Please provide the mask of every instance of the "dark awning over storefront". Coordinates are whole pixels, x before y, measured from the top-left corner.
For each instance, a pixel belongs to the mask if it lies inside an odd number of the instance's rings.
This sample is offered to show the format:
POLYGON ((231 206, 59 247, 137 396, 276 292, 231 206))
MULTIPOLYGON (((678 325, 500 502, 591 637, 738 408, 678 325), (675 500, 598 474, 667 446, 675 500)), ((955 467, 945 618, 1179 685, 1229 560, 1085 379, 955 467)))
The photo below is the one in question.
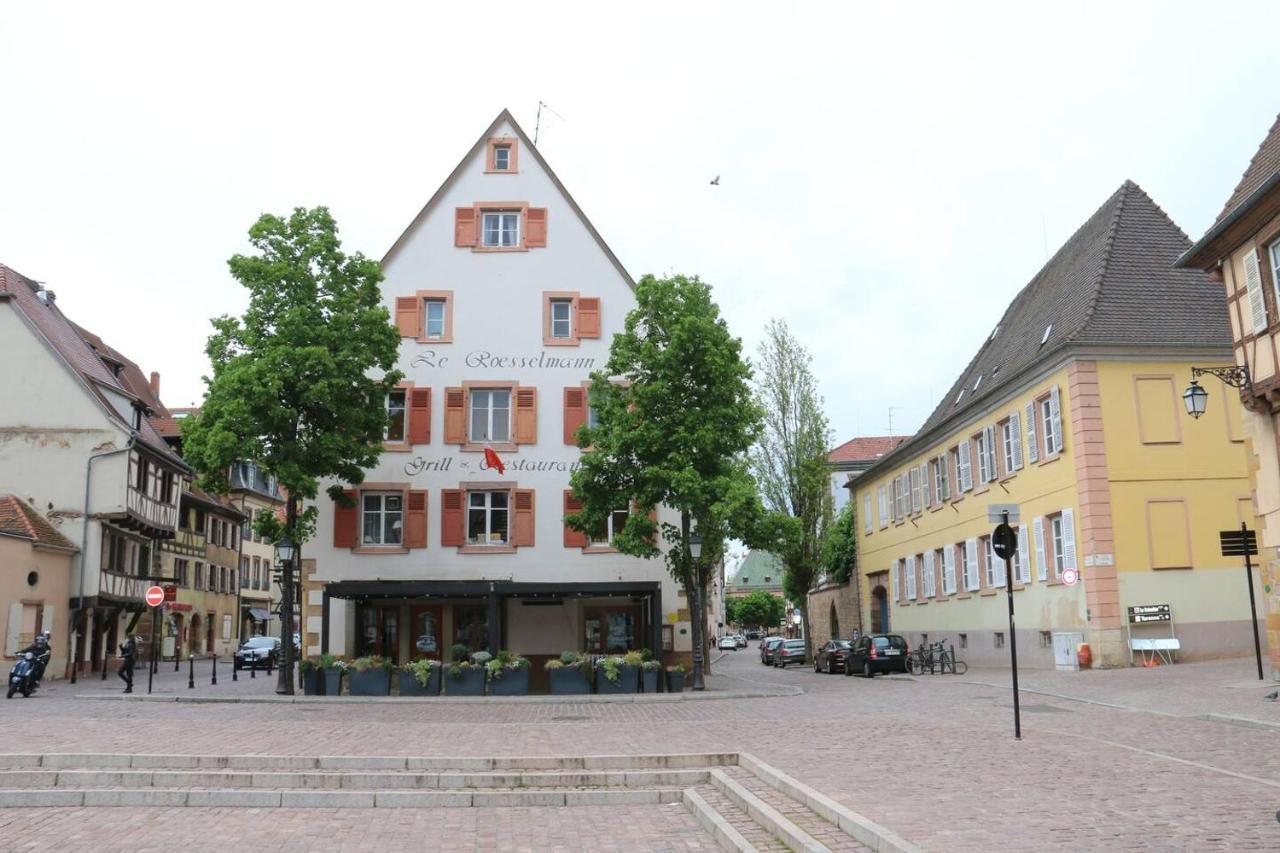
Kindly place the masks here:
POLYGON ((249 614, 254 621, 267 621, 270 616, 268 610, 261 608, 255 608, 249 608, 249 614))

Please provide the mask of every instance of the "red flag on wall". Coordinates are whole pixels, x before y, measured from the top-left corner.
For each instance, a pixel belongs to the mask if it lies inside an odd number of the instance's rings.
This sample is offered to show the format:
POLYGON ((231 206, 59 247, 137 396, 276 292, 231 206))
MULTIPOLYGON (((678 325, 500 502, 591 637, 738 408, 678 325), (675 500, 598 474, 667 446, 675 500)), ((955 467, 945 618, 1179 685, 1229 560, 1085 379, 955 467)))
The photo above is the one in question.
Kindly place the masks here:
POLYGON ((505 465, 495 451, 490 447, 484 447, 484 458, 487 466, 496 470, 501 474, 505 474, 505 465))

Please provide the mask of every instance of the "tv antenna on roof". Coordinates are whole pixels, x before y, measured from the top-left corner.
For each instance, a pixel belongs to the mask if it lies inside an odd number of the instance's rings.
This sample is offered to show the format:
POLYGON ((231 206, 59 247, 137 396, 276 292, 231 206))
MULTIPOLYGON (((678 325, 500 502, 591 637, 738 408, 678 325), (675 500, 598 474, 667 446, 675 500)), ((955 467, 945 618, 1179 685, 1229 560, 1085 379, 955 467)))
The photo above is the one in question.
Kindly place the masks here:
POLYGON ((534 144, 537 145, 540 133, 541 116, 544 108, 562 121, 568 121, 544 102, 540 100, 538 103, 537 115, 535 125, 535 131, 534 144))

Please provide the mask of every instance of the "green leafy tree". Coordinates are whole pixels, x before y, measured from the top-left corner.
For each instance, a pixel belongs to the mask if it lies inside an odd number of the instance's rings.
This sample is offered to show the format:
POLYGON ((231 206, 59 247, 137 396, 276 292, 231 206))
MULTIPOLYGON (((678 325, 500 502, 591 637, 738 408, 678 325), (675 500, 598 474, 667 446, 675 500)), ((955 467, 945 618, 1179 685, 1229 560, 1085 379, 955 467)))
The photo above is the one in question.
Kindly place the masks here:
POLYGON ((857 622, 856 626, 860 634, 863 630, 862 617, 861 579, 856 575, 857 557, 856 515, 852 501, 843 507, 836 517, 826 542, 823 557, 823 563, 827 576, 839 583, 851 583, 857 622))
POLYGON ((757 590, 738 600, 738 613, 741 624, 766 629, 776 629, 782 622, 785 616, 786 605, 782 597, 761 590, 757 590))
POLYGON ((649 274, 636 283, 636 307, 627 315, 623 332, 614 337, 605 369, 592 374, 591 404, 597 416, 597 426, 582 426, 576 440, 585 451, 570 483, 584 509, 567 517, 567 524, 584 531, 600 530, 608 514, 620 507, 636 507, 613 543, 623 553, 649 558, 663 557, 673 578, 684 586, 690 606, 695 660, 701 661, 705 650, 705 600, 710 580, 729 539, 752 541, 763 520, 763 510, 746 456, 759 431, 760 413, 750 394, 750 368, 741 355, 741 341, 731 335, 706 285, 695 277, 657 278, 649 274), (679 512, 680 524, 656 524, 648 514, 663 505, 679 512), (702 542, 700 559, 693 560, 689 551, 690 532, 695 528, 702 542))
POLYGON ((829 430, 810 365, 811 355, 791 334, 785 322, 775 319, 766 326, 765 340, 760 344, 756 389, 758 401, 764 412, 764 426, 761 438, 751 454, 752 466, 769 513, 766 528, 774 541, 767 547, 782 559, 784 570, 784 591, 800 610, 807 653, 813 655, 807 596, 819 576, 832 513, 826 457, 830 443, 829 430))
MULTIPOLYGON (((299 547, 314 534, 317 511, 314 503, 303 510, 303 501, 314 501, 322 478, 358 485, 379 456, 388 419, 382 401, 402 375, 394 369, 400 337, 381 301, 379 262, 342 251, 335 221, 326 208, 296 209, 287 217, 263 214, 248 232, 255 255, 234 255, 228 262, 232 275, 249 291, 249 306, 242 317, 217 317, 205 350, 212 364, 212 377, 205 377, 207 392, 198 415, 183 421, 184 456, 200 474, 202 487, 225 494, 229 467, 235 461, 250 460, 276 476, 287 495, 285 520, 282 525, 272 513, 258 513, 253 528, 274 541, 286 535, 299 547)), ((298 556, 283 569, 282 630, 284 663, 278 692, 292 693, 293 568, 298 556)), ((328 490, 341 500, 341 484, 328 490)))
POLYGON ((725 626, 742 626, 743 624, 740 615, 740 603, 741 599, 735 598, 727 598, 725 601, 725 626))

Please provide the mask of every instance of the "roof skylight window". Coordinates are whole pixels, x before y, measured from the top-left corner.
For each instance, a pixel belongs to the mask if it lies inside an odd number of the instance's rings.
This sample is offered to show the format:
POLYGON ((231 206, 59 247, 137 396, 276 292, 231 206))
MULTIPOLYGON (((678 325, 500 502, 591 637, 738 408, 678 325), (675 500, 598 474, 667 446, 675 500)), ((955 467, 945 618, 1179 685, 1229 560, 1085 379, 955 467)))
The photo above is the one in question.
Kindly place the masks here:
POLYGON ((979 374, 973 386, 973 391, 976 392, 980 384, 983 376, 979 374))
POLYGON ((1048 324, 1045 329, 1040 342, 1040 346, 1042 346, 1046 343, 1050 336, 1053 327, 1052 324, 1048 324))

